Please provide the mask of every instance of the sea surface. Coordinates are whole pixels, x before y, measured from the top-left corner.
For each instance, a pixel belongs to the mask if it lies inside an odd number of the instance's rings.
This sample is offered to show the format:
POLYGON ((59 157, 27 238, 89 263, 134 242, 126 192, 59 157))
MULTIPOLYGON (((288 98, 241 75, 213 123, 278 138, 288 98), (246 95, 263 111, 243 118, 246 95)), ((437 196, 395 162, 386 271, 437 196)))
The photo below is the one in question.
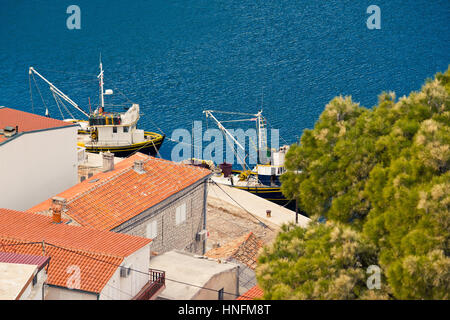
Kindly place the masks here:
MULTIPOLYGON (((363 106, 371 107, 377 103, 377 96, 383 91, 395 91, 398 97, 420 89, 425 79, 448 68, 450 61, 450 0, 342 0, 336 1, 302 0, 222 0, 129 0, 46 0, 34 1, 0 0, 0 105, 44 115, 46 105, 52 117, 61 118, 60 113, 45 83, 36 78, 43 100, 28 72, 31 65, 86 110, 97 107, 99 101, 97 76, 100 53, 105 71, 105 89, 113 89, 116 93, 105 101, 114 110, 131 101, 139 103, 143 114, 138 127, 163 133, 170 137, 176 128, 191 129, 193 121, 205 121, 201 110, 208 109, 255 113, 262 107, 271 127, 279 129, 283 142, 294 143, 301 135, 304 128, 312 128, 327 103, 336 95, 350 95, 363 106), (66 25, 68 5, 77 4, 81 10, 81 30, 69 30, 66 25), (373 4, 381 8, 381 30, 369 30, 366 25, 368 7, 373 4), (32 102, 30 96, 30 82, 32 89, 32 102)), ((169 158, 175 143, 166 140, 161 150, 162 157, 169 158)))

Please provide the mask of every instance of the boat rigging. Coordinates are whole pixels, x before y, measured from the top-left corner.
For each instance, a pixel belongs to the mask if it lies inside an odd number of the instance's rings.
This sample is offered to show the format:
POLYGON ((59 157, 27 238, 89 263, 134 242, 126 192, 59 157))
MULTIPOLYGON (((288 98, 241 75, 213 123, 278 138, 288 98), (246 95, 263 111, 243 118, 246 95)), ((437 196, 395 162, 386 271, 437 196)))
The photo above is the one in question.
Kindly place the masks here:
MULTIPOLYGON (((37 85, 34 75, 36 75, 49 85, 49 88, 55 100, 62 117, 63 121, 79 124, 80 128, 78 131, 78 146, 86 148, 86 152, 92 152, 96 153, 109 151, 120 157, 127 156, 138 151, 152 155, 156 155, 164 140, 165 135, 146 131, 137 128, 137 123, 140 117, 138 104, 133 103, 126 112, 105 112, 105 95, 112 95, 114 91, 110 89, 104 90, 104 72, 101 60, 100 62, 100 72, 97 77, 100 85, 100 104, 96 110, 92 112, 89 104, 90 113, 85 112, 81 107, 41 74, 33 67, 29 67, 29 75, 32 76, 43 102, 46 107, 46 116, 48 116, 48 109, 37 85), (88 120, 83 120, 75 119, 63 102, 63 100, 85 116, 88 120), (71 117, 70 119, 65 119, 61 108, 60 103, 71 117)), ((30 79, 30 92, 32 101, 31 81, 30 79)))

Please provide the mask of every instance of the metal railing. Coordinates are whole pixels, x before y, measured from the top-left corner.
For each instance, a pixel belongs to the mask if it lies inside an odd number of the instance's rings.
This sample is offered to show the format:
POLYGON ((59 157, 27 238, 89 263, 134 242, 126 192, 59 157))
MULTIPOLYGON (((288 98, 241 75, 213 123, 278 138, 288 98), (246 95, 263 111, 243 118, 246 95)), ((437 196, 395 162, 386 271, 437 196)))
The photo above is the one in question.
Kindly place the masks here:
POLYGON ((149 281, 144 287, 136 296, 133 300, 151 300, 161 289, 165 287, 165 272, 161 270, 153 269, 149 269, 149 281))

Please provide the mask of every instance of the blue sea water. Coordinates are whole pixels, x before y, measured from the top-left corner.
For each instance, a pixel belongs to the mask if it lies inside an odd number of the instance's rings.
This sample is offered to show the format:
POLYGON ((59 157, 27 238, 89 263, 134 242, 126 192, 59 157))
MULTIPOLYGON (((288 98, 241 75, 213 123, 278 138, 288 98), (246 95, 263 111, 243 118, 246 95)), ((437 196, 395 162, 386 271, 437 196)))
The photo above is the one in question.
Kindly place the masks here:
MULTIPOLYGON (((98 102, 98 84, 96 79, 100 52, 105 70, 105 88, 116 89, 116 94, 106 103, 116 103, 130 100, 139 103, 144 113, 139 126, 147 130, 162 131, 169 136, 175 128, 191 129, 192 121, 205 119, 201 110, 210 109, 245 112, 257 112, 263 99, 264 113, 273 127, 280 129, 280 135, 289 143, 295 142, 305 128, 312 128, 326 104, 336 95, 350 95, 363 106, 370 107, 376 104, 378 95, 383 91, 395 91, 398 97, 420 88, 425 79, 446 70, 450 62, 450 0, 361 0, 357 1, 281 0, 272 1, 252 0, 130 0, 50 0, 30 1, 0 0, 0 105, 43 114, 45 107, 33 86, 33 106, 30 99, 28 67, 33 66, 87 110, 89 96, 94 107, 98 102), (69 30, 66 26, 67 6, 77 4, 81 10, 81 30, 69 30), (381 8, 381 30, 368 30, 366 8, 373 3, 381 8)), ((44 83, 38 81, 41 91, 53 117, 59 117, 59 112, 44 83)), ((166 140, 161 151, 163 157, 169 158, 174 143, 166 140)))

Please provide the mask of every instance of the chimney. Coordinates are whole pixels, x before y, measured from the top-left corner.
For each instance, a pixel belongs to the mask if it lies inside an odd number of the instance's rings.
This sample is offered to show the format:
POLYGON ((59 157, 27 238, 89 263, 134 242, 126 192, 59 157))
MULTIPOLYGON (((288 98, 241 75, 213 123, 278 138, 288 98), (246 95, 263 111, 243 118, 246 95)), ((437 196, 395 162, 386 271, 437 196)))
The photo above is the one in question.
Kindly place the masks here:
POLYGON ((102 154, 103 162, 103 172, 106 172, 114 170, 114 154, 109 152, 107 152, 102 154))
POLYGON ((53 223, 57 224, 61 223, 61 215, 64 210, 65 212, 66 206, 66 200, 65 198, 57 197, 53 197, 52 199, 52 203, 51 207, 53 223))
POLYGON ((133 167, 134 171, 135 171, 140 174, 145 173, 144 166, 144 161, 142 160, 136 160, 134 161, 134 165, 133 167))

